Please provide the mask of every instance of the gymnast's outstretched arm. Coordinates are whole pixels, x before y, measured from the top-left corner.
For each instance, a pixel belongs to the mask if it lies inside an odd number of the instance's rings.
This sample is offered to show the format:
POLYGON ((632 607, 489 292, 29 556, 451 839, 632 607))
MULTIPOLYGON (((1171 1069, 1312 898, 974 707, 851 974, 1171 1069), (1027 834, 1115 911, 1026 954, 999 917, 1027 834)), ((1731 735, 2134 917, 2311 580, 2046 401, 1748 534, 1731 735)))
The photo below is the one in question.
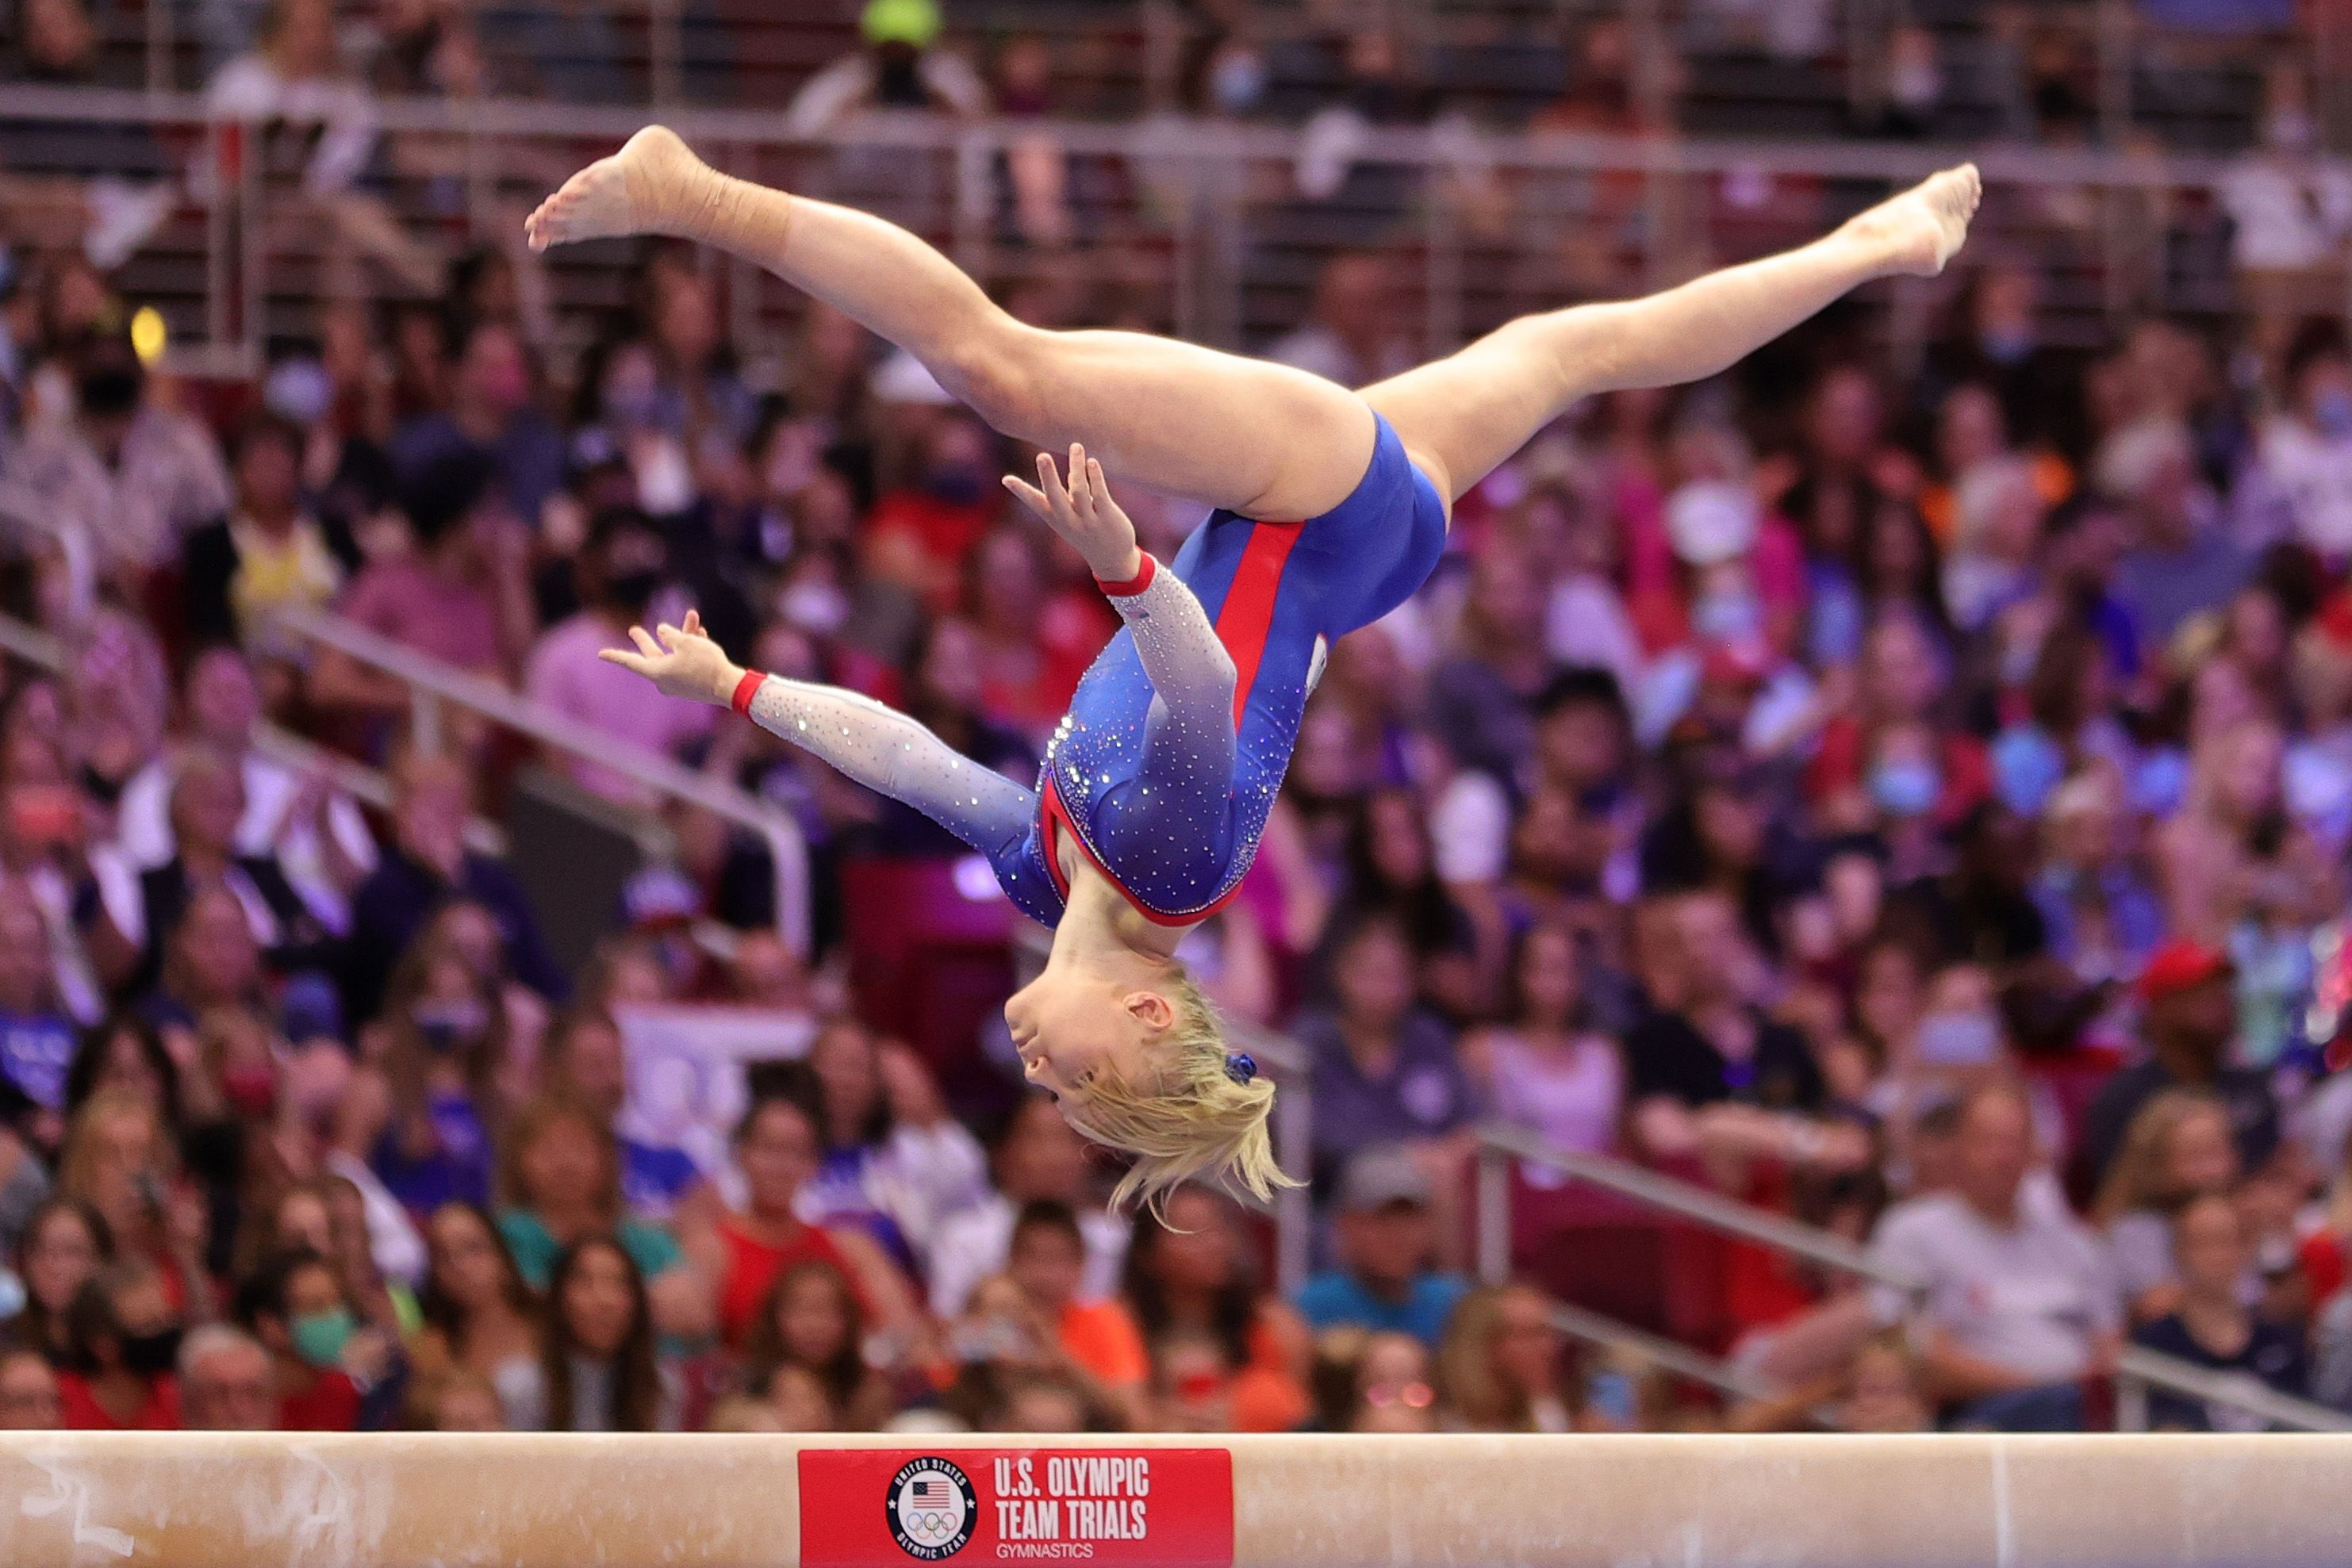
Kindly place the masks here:
POLYGON ((995 857, 1019 842, 1037 818, 1037 797, 1033 791, 955 752, 918 720, 857 693, 829 685, 745 672, 730 662, 690 611, 682 627, 661 626, 657 636, 632 627, 636 651, 604 650, 599 656, 647 677, 665 694, 732 707, 762 727, 804 748, 855 781, 918 810, 978 852, 995 857))
POLYGON ((675 134, 656 125, 637 132, 620 152, 582 169, 532 214, 525 231, 532 247, 612 235, 658 233, 713 245, 766 269, 914 355, 949 390, 1002 432, 1046 448, 1081 441, 1114 472, 1167 492, 1256 517, 1314 517, 1339 504, 1362 478, 1373 448, 1375 418, 1360 398, 1333 382, 1295 369, 1151 335, 1117 331, 1049 331, 1024 324, 995 305, 977 283, 917 235, 866 213, 730 177, 704 164, 675 134))
POLYGON ((1229 787, 1234 763, 1236 667, 1197 597, 1183 581, 1139 549, 1132 522, 1110 495, 1101 464, 1073 443, 1065 480, 1049 454, 1038 455, 1036 486, 1008 475, 1004 485, 1080 554, 1131 633, 1155 696, 1146 733, 1142 780, 1152 789, 1189 788, 1221 797, 1229 787))

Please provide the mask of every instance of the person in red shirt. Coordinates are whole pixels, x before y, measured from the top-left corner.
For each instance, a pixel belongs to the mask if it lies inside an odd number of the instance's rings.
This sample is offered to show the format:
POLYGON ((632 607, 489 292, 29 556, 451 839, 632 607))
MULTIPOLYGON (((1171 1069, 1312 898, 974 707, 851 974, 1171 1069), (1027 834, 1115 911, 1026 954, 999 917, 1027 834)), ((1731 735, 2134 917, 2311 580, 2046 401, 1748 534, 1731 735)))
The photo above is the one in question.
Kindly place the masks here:
POLYGON ((817 1173, 821 1148, 818 1090, 804 1067, 784 1078, 784 1087, 758 1092, 735 1131, 732 1145, 749 1197, 744 1212, 725 1214, 689 1231, 684 1242, 690 1260, 716 1284, 719 1326, 728 1343, 740 1346, 776 1278, 796 1265, 811 1261, 828 1262, 852 1281, 861 1308, 884 1330, 912 1333, 919 1326, 916 1302, 908 1282, 871 1238, 852 1229, 809 1226, 795 1212, 797 1195, 817 1173))
POLYGON ((173 1430, 181 1426, 177 1384, 172 1373, 181 1332, 160 1273, 142 1260, 114 1264, 84 1285, 68 1310, 68 1369, 58 1379, 64 1427, 79 1430, 173 1430))
POLYGON ((352 1431, 362 1427, 362 1390, 342 1364, 357 1351, 358 1324, 331 1262, 315 1251, 298 1248, 270 1256, 239 1290, 236 1303, 239 1320, 269 1354, 274 1367, 278 1429, 293 1431, 352 1431))

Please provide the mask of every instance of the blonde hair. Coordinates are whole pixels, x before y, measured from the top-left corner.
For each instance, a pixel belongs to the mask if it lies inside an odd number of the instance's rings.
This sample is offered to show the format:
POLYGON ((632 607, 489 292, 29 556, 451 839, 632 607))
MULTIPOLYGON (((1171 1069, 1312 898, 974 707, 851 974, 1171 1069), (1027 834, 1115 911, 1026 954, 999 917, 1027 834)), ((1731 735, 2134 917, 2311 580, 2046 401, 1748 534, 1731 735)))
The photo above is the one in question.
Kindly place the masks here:
POLYGON ((2100 1224, 2110 1224, 2127 1212, 2141 1209, 2170 1209, 2189 1195, 2168 1190, 2165 1172, 2170 1140, 2179 1127, 2199 1115, 2211 1115, 2229 1127, 2227 1106, 2218 1098, 2200 1090, 2167 1089, 2151 1097, 2130 1120, 2120 1148, 2095 1199, 2091 1215, 2100 1224))
POLYGON ((1177 1187, 1196 1177, 1222 1178, 1260 1200, 1269 1199, 1277 1188, 1299 1185, 1279 1169, 1267 1124, 1276 1086, 1262 1076, 1238 1082, 1230 1069, 1226 1041, 1213 1008, 1191 977, 1179 970, 1168 986, 1177 1016, 1160 1049, 1168 1055, 1153 1083, 1131 1083, 1107 1072, 1063 1101, 1066 1120, 1085 1137, 1133 1155, 1134 1161, 1113 1192, 1114 1207, 1139 1202, 1160 1217, 1166 1197, 1177 1187))

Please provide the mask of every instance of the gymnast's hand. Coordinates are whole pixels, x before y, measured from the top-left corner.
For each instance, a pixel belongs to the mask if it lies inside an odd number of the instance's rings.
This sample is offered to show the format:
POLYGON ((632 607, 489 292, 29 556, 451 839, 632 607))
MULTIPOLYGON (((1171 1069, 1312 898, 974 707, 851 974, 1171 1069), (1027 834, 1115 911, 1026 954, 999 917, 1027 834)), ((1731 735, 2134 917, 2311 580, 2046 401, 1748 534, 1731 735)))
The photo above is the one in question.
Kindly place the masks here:
POLYGON ((1036 461, 1040 485, 1031 486, 1015 476, 1005 476, 1003 485, 1083 557, 1096 579, 1113 583, 1129 580, 1140 572, 1142 565, 1132 522, 1111 497, 1100 463, 1088 457, 1081 444, 1071 444, 1066 484, 1050 454, 1040 453, 1036 461))
POLYGON ((650 679, 663 694, 723 706, 729 706, 743 674, 704 631, 697 612, 688 611, 681 626, 659 625, 654 634, 634 625, 628 632, 637 650, 601 649, 598 657, 650 679))

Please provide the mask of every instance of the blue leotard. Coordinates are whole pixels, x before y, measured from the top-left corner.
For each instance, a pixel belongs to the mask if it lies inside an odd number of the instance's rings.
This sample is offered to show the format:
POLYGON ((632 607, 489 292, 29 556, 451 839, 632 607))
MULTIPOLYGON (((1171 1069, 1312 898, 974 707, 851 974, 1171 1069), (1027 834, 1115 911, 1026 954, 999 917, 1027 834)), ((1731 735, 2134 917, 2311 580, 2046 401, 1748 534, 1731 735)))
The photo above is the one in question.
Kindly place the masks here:
POLYGON ((1422 586, 1444 552, 1445 508, 1385 420, 1378 420, 1374 454, 1362 481, 1337 508, 1301 524, 1254 520, 1215 511, 1163 570, 1150 558, 1134 581, 1103 585, 1125 623, 1088 669, 1050 744, 1034 791, 959 756, 911 718, 841 688, 749 675, 735 696, 738 710, 875 789, 919 809, 988 858, 1004 892, 1024 912, 1050 925, 1059 919, 1066 890, 1055 851, 1066 834, 1143 915, 1177 926, 1202 920, 1234 895, 1255 852, 1328 642, 1384 615, 1422 586))

